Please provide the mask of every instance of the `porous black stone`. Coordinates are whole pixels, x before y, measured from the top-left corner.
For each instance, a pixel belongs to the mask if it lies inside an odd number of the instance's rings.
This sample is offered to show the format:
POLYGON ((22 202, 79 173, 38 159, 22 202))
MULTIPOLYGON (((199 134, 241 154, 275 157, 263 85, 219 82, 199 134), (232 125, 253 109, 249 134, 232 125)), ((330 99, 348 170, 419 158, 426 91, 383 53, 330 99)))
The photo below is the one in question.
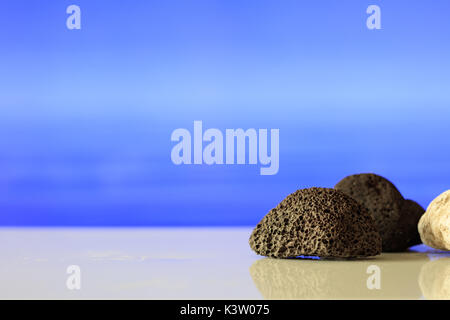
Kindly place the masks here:
POLYGON ((404 226, 403 228, 406 230, 405 235, 406 247, 417 245, 422 243, 418 229, 418 224, 421 217, 425 212, 425 209, 416 202, 408 199, 404 202, 402 210, 401 219, 399 224, 404 226))
POLYGON ((418 221, 424 212, 423 208, 415 202, 411 200, 405 200, 393 183, 377 174, 357 174, 346 177, 336 184, 335 189, 345 193, 353 198, 366 208, 375 221, 378 230, 382 239, 382 251, 387 252, 395 252, 404 251, 409 247, 420 242, 420 237, 417 228, 418 221))
POLYGON ((373 220, 365 208, 352 198, 342 192, 328 188, 311 188, 298 190, 288 196, 275 208, 270 211, 257 225, 250 236, 249 243, 253 250, 260 255, 278 258, 285 258, 301 256, 314 256, 336 258, 347 258, 373 256, 381 253, 381 238, 376 228, 373 220))

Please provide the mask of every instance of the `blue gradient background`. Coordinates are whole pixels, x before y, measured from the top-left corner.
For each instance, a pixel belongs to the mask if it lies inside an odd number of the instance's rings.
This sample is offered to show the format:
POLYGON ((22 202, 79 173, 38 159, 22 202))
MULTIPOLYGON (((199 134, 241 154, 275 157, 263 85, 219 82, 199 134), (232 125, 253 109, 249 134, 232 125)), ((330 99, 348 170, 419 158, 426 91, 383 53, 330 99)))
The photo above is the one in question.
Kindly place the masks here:
POLYGON ((169 225, 252 225, 287 195, 299 188, 314 186, 332 186, 345 175, 362 172, 376 172, 393 181, 405 197, 413 199, 425 206, 436 196, 450 187, 450 18, 450 1, 397 1, 201 0, 136 1, 35 1, 1 0, 0 5, 0 225, 106 225, 110 226, 169 225), (175 166, 170 159, 172 131, 177 128, 192 128, 194 120, 203 120, 204 128, 280 128, 280 172, 274 176, 259 176, 259 166, 175 166), (366 27, 366 9, 369 4, 381 5, 382 12, 382 30, 369 31, 366 27), (66 6, 78 4, 82 11, 82 30, 66 29, 66 6))

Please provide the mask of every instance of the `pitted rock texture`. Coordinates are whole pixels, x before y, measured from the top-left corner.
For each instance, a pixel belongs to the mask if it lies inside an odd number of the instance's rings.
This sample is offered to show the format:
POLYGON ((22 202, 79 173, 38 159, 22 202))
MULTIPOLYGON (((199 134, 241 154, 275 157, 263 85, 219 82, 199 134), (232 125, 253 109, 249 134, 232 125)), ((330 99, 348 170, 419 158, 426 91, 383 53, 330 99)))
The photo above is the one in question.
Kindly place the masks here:
POLYGON ((411 246, 420 243, 420 239, 417 228, 417 224, 425 210, 418 204, 411 200, 405 200, 396 187, 388 180, 378 175, 372 174, 357 174, 346 177, 336 184, 335 189, 345 193, 353 198, 366 208, 375 221, 378 230, 382 239, 382 250, 385 252, 395 252, 404 251, 411 246))
POLYGON ((450 251, 450 189, 440 195, 431 202, 425 213, 420 220, 418 227, 423 243, 429 246, 437 249, 450 251))
POLYGON ((298 190, 288 196, 275 208, 270 211, 258 224, 253 231, 249 240, 250 247, 259 255, 280 258, 287 258, 301 256, 314 256, 336 258, 351 258, 378 255, 381 251, 381 239, 374 222, 365 208, 358 204, 354 199, 339 191, 328 188, 311 188, 298 190))

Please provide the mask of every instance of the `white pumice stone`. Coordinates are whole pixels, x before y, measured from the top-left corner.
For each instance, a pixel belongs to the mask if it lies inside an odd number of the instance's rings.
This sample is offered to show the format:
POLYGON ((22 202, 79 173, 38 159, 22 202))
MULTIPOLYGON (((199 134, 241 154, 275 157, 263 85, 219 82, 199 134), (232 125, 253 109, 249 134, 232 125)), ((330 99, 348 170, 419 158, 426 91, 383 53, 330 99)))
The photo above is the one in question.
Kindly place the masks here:
POLYGON ((436 249, 450 251, 450 190, 447 190, 432 201, 428 207, 425 213, 420 220, 418 226, 419 231, 422 242, 427 245, 436 249))

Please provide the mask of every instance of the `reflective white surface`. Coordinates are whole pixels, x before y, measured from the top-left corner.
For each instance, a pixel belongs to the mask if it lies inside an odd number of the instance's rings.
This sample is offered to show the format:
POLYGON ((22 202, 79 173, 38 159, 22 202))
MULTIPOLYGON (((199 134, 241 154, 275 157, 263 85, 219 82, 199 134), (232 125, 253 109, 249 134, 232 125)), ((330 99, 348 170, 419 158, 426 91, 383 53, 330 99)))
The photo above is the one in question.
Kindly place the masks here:
POLYGON ((217 299, 444 299, 450 299, 450 253, 437 251, 423 246, 414 247, 415 251, 397 254, 391 253, 368 259, 351 261, 337 260, 272 259, 260 257, 253 253, 247 244, 251 228, 170 228, 96 229, 92 228, 58 229, 0 229, 0 299, 217 299), (78 265, 81 269, 81 290, 69 290, 65 284, 69 275, 65 272, 69 265, 78 265), (380 289, 368 289, 367 282, 372 273, 367 273, 370 265, 380 269, 380 289))

